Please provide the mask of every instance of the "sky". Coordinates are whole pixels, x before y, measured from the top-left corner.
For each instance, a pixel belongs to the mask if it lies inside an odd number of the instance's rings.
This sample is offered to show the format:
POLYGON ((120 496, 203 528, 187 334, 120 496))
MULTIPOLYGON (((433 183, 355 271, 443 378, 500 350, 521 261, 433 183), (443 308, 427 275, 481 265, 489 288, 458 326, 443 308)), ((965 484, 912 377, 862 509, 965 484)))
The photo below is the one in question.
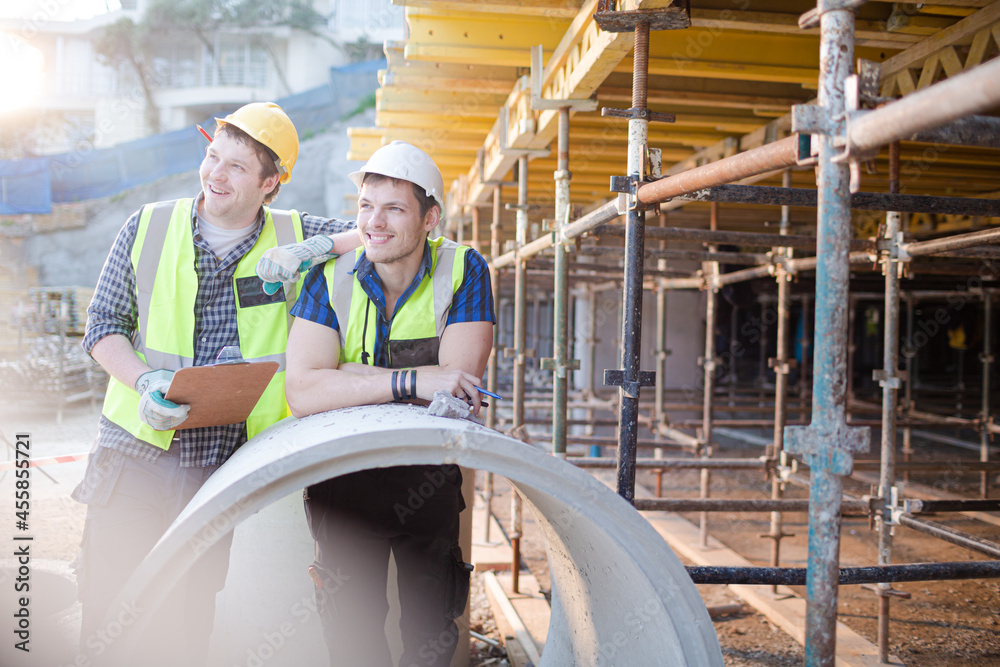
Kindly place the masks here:
MULTIPOLYGON (((40 52, 22 39, 18 30, 14 29, 0 35, 0 87, 5 93, 0 99, 0 118, 6 112, 28 106, 38 94, 41 80, 44 75, 44 66, 40 52)), ((0 19, 13 19, 16 26, 18 18, 30 23, 50 21, 69 21, 88 18, 120 8, 119 0, 27 0, 19 2, 6 0, 0 4, 0 19)))
POLYGON ((0 3, 0 18, 43 18, 49 20, 70 20, 87 18, 121 8, 119 0, 27 0, 15 1, 7 0, 0 3))

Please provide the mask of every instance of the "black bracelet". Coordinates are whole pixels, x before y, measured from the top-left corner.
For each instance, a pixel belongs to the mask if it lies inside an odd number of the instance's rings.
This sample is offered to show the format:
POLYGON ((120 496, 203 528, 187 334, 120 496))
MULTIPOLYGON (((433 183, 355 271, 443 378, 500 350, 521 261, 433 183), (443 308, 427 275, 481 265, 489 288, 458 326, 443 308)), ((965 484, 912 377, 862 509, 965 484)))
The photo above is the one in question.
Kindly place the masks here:
POLYGON ((397 381, 398 371, 393 371, 391 378, 391 385, 393 396, 394 401, 399 401, 400 397, 399 392, 397 386, 397 381))
POLYGON ((416 379, 416 369, 411 370, 410 385, 410 398, 417 398, 416 379))
POLYGON ((408 370, 404 369, 400 372, 399 385, 399 392, 402 400, 407 400, 409 397, 406 387, 407 387, 406 381, 408 370))

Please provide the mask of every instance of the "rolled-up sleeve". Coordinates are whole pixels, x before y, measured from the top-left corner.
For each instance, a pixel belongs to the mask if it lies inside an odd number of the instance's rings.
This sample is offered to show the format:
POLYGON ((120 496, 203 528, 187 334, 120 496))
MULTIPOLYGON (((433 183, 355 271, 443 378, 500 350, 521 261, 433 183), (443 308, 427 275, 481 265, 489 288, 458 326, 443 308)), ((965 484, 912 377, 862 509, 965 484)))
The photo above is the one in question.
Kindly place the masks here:
POLYGON ((302 213, 303 235, 306 239, 316 235, 329 235, 338 233, 355 228, 355 222, 314 216, 307 213, 302 213))
POLYGON ((325 263, 312 268, 304 281, 302 291, 290 314, 297 318, 305 319, 337 330, 339 327, 336 315, 330 302, 326 278, 324 272, 325 263))
POLYGON ((89 355, 98 341, 109 335, 119 334, 131 339, 137 327, 137 312, 135 286, 135 278, 131 261, 131 253, 137 230, 140 212, 136 212, 128 220, 118 233, 103 267, 97 283, 92 301, 87 310, 88 318, 82 345, 89 355))
POLYGON ((463 282, 454 295, 447 321, 448 325, 457 323, 474 322, 487 322, 496 323, 496 319, 488 265, 482 255, 473 249, 469 249, 465 254, 465 269, 463 282))

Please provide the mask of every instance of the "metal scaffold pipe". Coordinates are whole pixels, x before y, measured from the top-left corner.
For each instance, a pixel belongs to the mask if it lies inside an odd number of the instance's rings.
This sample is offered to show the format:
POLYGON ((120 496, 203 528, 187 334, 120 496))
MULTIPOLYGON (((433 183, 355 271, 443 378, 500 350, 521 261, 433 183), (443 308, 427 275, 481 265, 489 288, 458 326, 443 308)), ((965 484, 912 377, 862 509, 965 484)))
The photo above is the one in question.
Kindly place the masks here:
MULTIPOLYGON (((783 439, 787 416, 788 375, 792 367, 788 358, 788 344, 791 277, 782 263, 776 267, 775 276, 777 284, 777 340, 776 355, 772 364, 775 375, 775 401, 773 439, 769 458, 786 466, 787 455, 783 451, 783 439)), ((770 529, 767 535, 771 540, 770 563, 772 567, 780 567, 780 544, 784 536, 782 513, 775 510, 770 517, 770 529)), ((785 485, 778 475, 773 475, 771 482, 771 499, 782 500, 785 485)), ((787 236, 790 225, 790 207, 784 205, 781 210, 780 236, 787 236)), ((791 172, 787 169, 782 176, 783 187, 788 188, 791 182, 791 172)), ((791 259, 791 248, 782 248, 780 252, 785 259, 791 259)))
MULTIPOLYGON (((983 324, 983 349, 980 359, 982 366, 982 399, 980 415, 981 424, 986 425, 990 418, 990 400, 991 392, 990 373, 994 358, 992 354, 992 334, 993 300, 994 294, 992 290, 984 290, 983 299, 984 303, 983 324)), ((990 434, 986 426, 980 426, 980 461, 985 464, 989 462, 990 434)), ((981 474, 980 486, 982 499, 989 498, 989 473, 984 470, 981 474)))
POLYGON ((870 152, 894 141, 904 140, 917 133, 935 128, 954 120, 993 108, 1000 104, 1000 60, 994 59, 966 72, 948 78, 923 90, 909 94, 897 101, 873 111, 861 113, 850 121, 847 131, 847 146, 851 154, 870 152))
POLYGON ((919 518, 914 517, 908 514, 901 514, 899 518, 899 524, 938 538, 945 541, 994 558, 1000 558, 1000 544, 970 535, 942 524, 919 518))
MULTIPOLYGON (((779 247, 800 249, 814 251, 816 247, 816 237, 801 235, 780 235, 765 233, 698 229, 674 227, 649 227, 645 233, 648 239, 684 241, 707 244, 724 244, 764 248, 779 247)), ((873 240, 858 239, 850 241, 851 250, 862 251, 875 251, 876 245, 873 240)), ((604 225, 594 230, 601 235, 621 235, 625 232, 620 225, 604 225)), ((815 207, 814 201, 811 207, 815 207)))
MULTIPOLYGON (((1000 577, 1000 561, 976 561, 969 562, 916 563, 900 565, 841 568, 838 574, 839 585, 865 584, 884 582, 901 582, 976 579, 1000 577)), ((688 567, 687 570, 695 584, 764 584, 796 586, 806 583, 806 568, 722 567, 688 567)))
MULTIPOLYGON (((493 192, 492 215, 490 227, 491 233, 490 253, 492 257, 497 257, 503 242, 502 235, 501 215, 502 201, 502 185, 496 185, 493 192)), ((490 359, 488 368, 487 387, 492 393, 498 393, 498 389, 500 342, 500 327, 497 323, 493 328, 493 346, 490 353, 490 359)), ((493 472, 487 472, 485 476, 483 497, 487 517, 492 516, 492 506, 494 486, 493 472)), ((496 401, 491 401, 486 416, 486 426, 492 429, 496 427, 498 406, 496 401)), ((491 284, 494 294, 500 294, 499 269, 491 262, 489 266, 491 284)), ((484 527, 484 534, 483 541, 489 545, 491 521, 486 521, 484 527)))
MULTIPOLYGON (((900 380, 898 371, 899 347, 900 291, 899 283, 901 266, 899 262, 898 247, 901 235, 901 214, 897 212, 887 212, 885 236, 890 248, 883 256, 883 269, 885 277, 884 311, 883 370, 875 375, 882 388, 882 415, 879 496, 888 499, 895 484, 896 470, 897 399, 900 380)), ((875 591, 879 594, 878 633, 877 641, 880 661, 884 663, 889 661, 889 617, 892 588, 888 583, 880 583, 875 591)), ((889 565, 892 561, 893 533, 883 516, 878 516, 878 565, 889 565)), ((900 149, 898 141, 889 146, 889 192, 895 194, 899 191, 900 149)))
MULTIPOLYGON (((851 195, 851 208, 857 210, 914 212, 971 215, 990 217, 1000 215, 1000 202, 995 200, 965 197, 953 197, 922 195, 910 195, 895 193, 856 192, 851 195)), ((682 200, 689 201, 791 206, 812 208, 816 206, 816 190, 800 188, 729 184, 716 186, 678 197, 682 200)))
POLYGON ((639 188, 637 195, 640 203, 644 205, 653 205, 672 198, 740 180, 749 177, 793 166, 798 162, 799 139, 796 134, 772 143, 768 144, 671 176, 644 185, 639 188))
MULTIPOLYGON (((622 369, 616 383, 619 387, 620 415, 617 485, 618 494, 631 503, 635 497, 635 468, 640 388, 643 384, 640 370, 643 281, 645 212, 630 195, 626 221, 626 248, 622 305, 622 348, 621 353, 622 369)), ((634 40, 632 108, 646 110, 649 46, 649 23, 640 22, 635 27, 634 40)), ((628 146, 627 175, 636 184, 644 177, 648 135, 648 122, 647 118, 633 117, 628 120, 628 146)))
MULTIPOLYGON (((703 362, 703 388, 702 421, 700 450, 704 457, 711 458, 713 451, 712 443, 713 435, 713 413, 716 360, 715 332, 717 315, 717 306, 716 289, 706 289, 705 350, 703 362)), ((702 548, 708 548, 709 526, 709 516, 707 512, 701 512, 699 519, 699 538, 702 548)), ((700 475, 700 498, 705 499, 710 497, 711 473, 710 468, 702 468, 700 475)), ((719 274, 719 262, 704 262, 703 267, 704 274, 711 280, 719 274)), ((718 230, 718 204, 712 202, 710 216, 710 231, 718 230)), ((709 250, 713 252, 718 248, 709 245, 709 250)))
MULTIPOLYGON (((526 343, 527 315, 527 286, 526 265, 524 259, 518 256, 515 265, 514 335, 515 347, 514 351, 513 406, 513 431, 523 426, 525 414, 525 399, 526 361, 528 354, 526 343)), ((528 155, 522 155, 518 161, 518 202, 516 214, 516 244, 519 249, 526 241, 528 230, 528 155)), ((520 564, 521 514, 521 502, 520 497, 516 491, 511 494, 511 521, 510 538, 512 550, 512 590, 518 593, 520 564)))
POLYGON ((839 153, 835 141, 844 133, 845 83, 853 63, 855 17, 852 9, 826 7, 820 4, 820 66, 818 106, 824 118, 824 134, 814 135, 819 144, 817 171, 818 209, 814 341, 812 420, 810 426, 786 428, 785 450, 801 457, 810 467, 810 485, 805 665, 812 667, 829 667, 835 663, 836 633, 843 476, 850 474, 854 454, 868 449, 868 430, 849 427, 846 422, 848 305, 850 227, 850 177, 848 165, 834 163, 839 153))
POLYGON ((904 253, 911 257, 933 255, 968 248, 975 248, 987 244, 1000 243, 1000 229, 989 229, 969 233, 925 241, 908 243, 901 246, 904 253))
MULTIPOLYGON (((560 458, 566 456, 567 415, 567 397, 569 385, 569 255, 569 251, 564 243, 555 243, 555 261, 553 319, 553 358, 547 361, 553 373, 552 439, 553 453, 560 458)), ((558 110, 557 169, 554 174, 555 186, 555 223, 557 230, 568 220, 570 212, 569 130, 570 107, 562 107, 558 110)))

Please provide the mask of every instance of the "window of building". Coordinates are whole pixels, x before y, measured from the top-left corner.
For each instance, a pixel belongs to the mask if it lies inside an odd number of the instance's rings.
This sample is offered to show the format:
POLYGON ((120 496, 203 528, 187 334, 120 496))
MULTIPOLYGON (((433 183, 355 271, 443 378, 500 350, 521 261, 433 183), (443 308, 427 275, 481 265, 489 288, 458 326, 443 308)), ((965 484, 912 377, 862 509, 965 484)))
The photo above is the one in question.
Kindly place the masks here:
POLYGON ((223 36, 216 41, 215 56, 206 48, 204 52, 202 77, 205 85, 260 87, 267 87, 268 57, 263 47, 252 43, 251 38, 238 36, 223 36))

